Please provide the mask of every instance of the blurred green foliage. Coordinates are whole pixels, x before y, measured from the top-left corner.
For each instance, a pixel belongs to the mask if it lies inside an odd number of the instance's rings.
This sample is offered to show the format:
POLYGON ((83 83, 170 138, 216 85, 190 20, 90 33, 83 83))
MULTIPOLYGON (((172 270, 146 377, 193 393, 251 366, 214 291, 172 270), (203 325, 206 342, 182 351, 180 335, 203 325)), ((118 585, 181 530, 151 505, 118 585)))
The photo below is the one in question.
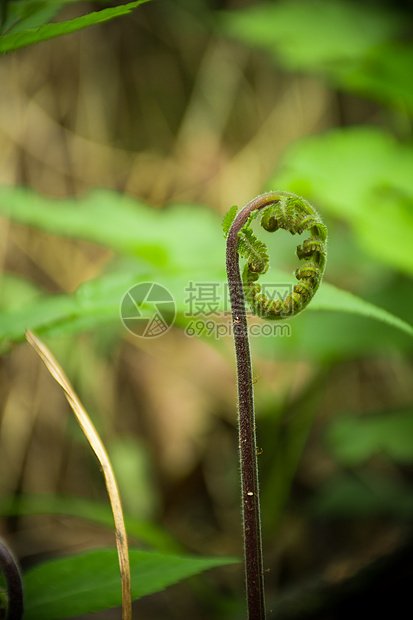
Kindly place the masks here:
POLYGON ((392 136, 377 128, 364 126, 333 131, 320 136, 308 138, 295 145, 285 156, 280 166, 280 170, 270 182, 310 196, 327 211, 351 227, 356 240, 366 252, 379 262, 411 275, 413 271, 413 259, 411 249, 413 225, 413 181, 411 173, 413 165, 413 153, 410 146, 397 143, 392 136))
POLYGON ((391 416, 384 414, 369 415, 368 417, 353 417, 349 415, 345 417, 337 419, 329 425, 326 439, 327 445, 337 460, 347 466, 355 466, 365 463, 374 456, 382 454, 399 463, 408 463, 413 461, 413 444, 411 440, 413 429, 413 419, 412 410, 398 412, 394 411, 391 416))
MULTIPOLYGON (((112 272, 85 283, 73 294, 37 298, 19 311, 14 307, 0 316, 0 345, 7 346, 14 340, 22 340, 26 329, 65 334, 95 326, 100 322, 119 322, 119 305, 123 294, 135 283, 154 280, 169 289, 175 300, 181 325, 185 324, 187 288, 190 281, 223 283, 225 279, 224 241, 219 231, 219 220, 213 212, 200 206, 181 205, 161 210, 155 210, 126 196, 103 190, 97 190, 80 199, 53 200, 23 188, 1 188, 0 193, 0 213, 17 222, 36 227, 47 232, 100 243, 118 252, 120 256, 130 256, 136 259, 115 263, 112 272)), ((412 336, 413 328, 388 312, 325 283, 322 292, 309 308, 353 313, 371 317, 388 323, 412 336)), ((5 277, 5 286, 17 306, 22 304, 15 296, 20 293, 24 296, 28 294, 15 279, 8 285, 5 277)), ((271 270, 271 278, 280 281, 287 278, 278 270, 271 270)), ((142 311, 150 314, 152 310, 148 304, 142 304, 142 311)), ((221 298, 219 310, 225 311, 221 298)), ((4 294, 4 305, 10 303, 4 294)))
POLYGON ((313 516, 320 518, 327 516, 338 519, 351 519, 386 518, 407 521, 411 520, 413 513, 413 494, 409 485, 378 474, 371 471, 361 471, 355 472, 343 472, 333 476, 320 486, 317 494, 309 503, 310 510, 313 516))
MULTIPOLYGON (((253 356, 264 370, 274 361, 269 372, 275 390, 257 388, 258 442, 263 451, 261 459, 264 534, 269 542, 275 537, 309 438, 320 432, 329 464, 322 483, 306 478, 307 470, 299 478, 314 492, 310 503, 297 502, 318 518, 371 518, 410 519, 413 513, 411 489, 398 473, 413 461, 412 441, 411 372, 413 299, 411 242, 413 238, 413 152, 412 147, 413 83, 411 76, 413 46, 406 28, 411 14, 382 3, 289 0, 280 2, 263 2, 248 8, 214 12, 203 2, 170 2, 166 4, 179 39, 185 33, 195 38, 206 33, 220 42, 227 37, 255 60, 272 63, 277 87, 283 76, 306 76, 327 91, 331 108, 330 129, 302 137, 288 146, 262 189, 281 189, 299 193, 316 205, 329 227, 329 256, 326 279, 306 313, 292 321, 291 338, 253 338, 253 356), (280 363, 305 361, 314 374, 307 391, 302 395, 289 386, 279 389, 280 363), (364 398, 369 372, 363 368, 378 360, 392 376, 378 374, 373 390, 364 398), (324 401, 326 374, 336 375, 341 391, 324 401), (348 411, 340 400, 360 388, 360 411, 348 411), (362 112, 356 123, 346 121, 346 104, 369 110, 364 121, 362 112), (391 385, 393 401, 380 395, 386 381, 391 385), (351 363, 362 367, 360 384, 351 363), (341 413, 333 422, 326 410, 341 413), (316 418, 321 409, 324 416, 320 429, 316 418), (371 393, 383 401, 379 409, 371 393), (399 391, 408 402, 398 402, 399 391)), ((110 325, 112 337, 119 338, 119 305, 123 294, 137 282, 156 281, 166 286, 174 296, 178 311, 176 326, 184 328, 188 320, 185 288, 189 281, 225 283, 225 249, 218 213, 196 202, 154 208, 142 201, 108 190, 93 190, 78 198, 53 199, 23 186, 0 188, 0 215, 22 227, 39 229, 51 237, 59 236, 85 241, 112 252, 105 266, 95 278, 84 282, 74 291, 52 294, 13 273, 3 273, 0 282, 0 341, 3 352, 10 351, 28 328, 53 339, 86 333, 102 335, 110 325)), ((158 551, 174 547, 163 530, 140 518, 139 507, 150 518, 156 497, 145 491, 144 507, 135 505, 133 480, 127 475, 122 457, 135 451, 133 444, 113 448, 130 512, 130 533, 158 551)), ((9 514, 70 513, 104 524, 110 520, 106 510, 74 501, 70 511, 66 499, 56 495, 56 503, 28 497, 18 508, 6 505, 2 514, 9 514)), ((13 31, 10 20, 0 39, 0 51, 17 44, 18 29, 34 28, 53 16, 57 4, 8 3, 21 12, 13 31)), ((281 282, 293 280, 282 268, 282 252, 291 252, 290 240, 281 236, 265 239, 272 252, 270 276, 281 282)), ((227 354, 214 338, 204 339, 219 353, 227 354)), ((174 97, 163 97, 162 105, 179 108, 174 97)), ((243 89, 253 89, 259 81, 249 80, 242 81, 243 89)), ((137 455, 127 459, 138 471, 137 455)), ((75 359, 82 347, 75 341, 75 359)))
MULTIPOLYGON (((410 321, 413 314, 412 276, 413 202, 413 157, 412 142, 413 84, 411 77, 413 46, 407 35, 406 18, 399 10, 385 5, 373 6, 367 3, 311 0, 260 4, 235 15, 223 13, 222 25, 227 33, 268 52, 274 63, 288 71, 306 72, 320 77, 339 90, 359 94, 396 111, 386 117, 391 123, 350 126, 303 138, 288 148, 267 185, 268 189, 278 187, 304 195, 349 231, 354 259, 349 254, 349 244, 335 250, 337 225, 330 236, 330 267, 347 274, 346 281, 350 284, 360 267, 374 261, 375 266, 363 281, 364 297, 381 301, 386 307, 395 309, 410 321)), ((396 462, 411 463, 413 459, 411 439, 412 410, 397 413, 391 410, 379 415, 342 417, 328 428, 327 443, 333 456, 343 466, 354 469, 376 455, 386 456, 396 462)), ((402 487, 397 500, 391 480, 384 475, 377 482, 381 493, 346 477, 335 477, 320 492, 317 514, 342 516, 381 513, 383 507, 394 506, 394 514, 409 516, 412 510, 404 508, 402 487)), ((320 355, 326 346, 338 360, 356 348, 363 357, 375 342, 379 351, 386 339, 385 332, 342 318, 340 330, 326 317, 321 318, 317 329, 313 316, 307 318, 307 324, 298 335, 305 350, 320 355), (306 340, 312 335, 311 342, 305 347, 306 340)), ((398 350, 411 351, 411 345, 400 340, 398 350)), ((354 278, 353 289, 360 291, 354 278)))
POLYGON ((404 24, 402 15, 376 4, 374 10, 367 4, 337 0, 284 0, 279 2, 261 3, 243 11, 222 13, 222 23, 225 31, 249 44, 268 50, 274 57, 275 62, 282 64, 288 70, 312 71, 335 78, 345 75, 354 68, 359 69, 361 64, 375 46, 384 43, 399 32, 404 24))

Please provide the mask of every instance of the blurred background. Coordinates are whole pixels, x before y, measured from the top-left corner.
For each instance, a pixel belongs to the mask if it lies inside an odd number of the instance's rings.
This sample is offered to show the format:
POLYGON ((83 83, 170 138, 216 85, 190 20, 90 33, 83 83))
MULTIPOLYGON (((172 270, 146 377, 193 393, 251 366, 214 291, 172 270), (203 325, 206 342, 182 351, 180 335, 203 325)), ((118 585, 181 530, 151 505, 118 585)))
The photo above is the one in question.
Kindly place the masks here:
MULTIPOLYGON (((413 82, 412 7, 410 2, 194 0, 153 0, 120 19, 9 54, 0 58, 0 186, 24 185, 51 198, 81 197, 94 187, 107 188, 139 199, 161 214, 171 202, 216 214, 218 239, 222 238, 219 221, 232 204, 242 205, 269 188, 296 191, 315 204, 329 228, 329 258, 325 280, 412 323, 413 152, 412 147, 413 82)), ((255 338, 252 343, 254 365, 266 583, 269 618, 346 618, 367 602, 371 617, 390 617, 408 594, 412 568, 411 524, 413 513, 413 396, 411 335, 387 324, 355 314, 330 312, 325 308, 294 319, 290 338, 255 338)), ((103 438, 117 474, 126 514, 153 528, 153 546, 132 536, 132 542, 160 550, 182 550, 205 555, 242 555, 238 469, 234 356, 231 337, 190 338, 177 326, 158 339, 147 340, 129 335, 118 320, 54 335, 45 331, 45 340, 59 359, 103 438)), ((89 507, 108 503, 100 470, 58 387, 27 344, 9 342, 0 361, 0 533, 8 539, 24 569, 40 559, 113 543, 113 531, 84 518, 89 507), (15 497, 28 499, 16 509, 15 497)), ((40 295, 72 294, 83 283, 98 277, 118 258, 115 251, 83 239, 66 237, 4 217, 0 219, 1 309, 29 307, 32 299, 40 295)), ((243 569, 242 564, 214 570, 135 603, 137 617, 150 620, 244 618, 243 569)), ((293 271, 295 241, 284 236, 276 245, 292 259, 279 258, 281 268, 293 271)), ((102 7, 96 3, 68 5, 58 17, 64 20, 102 7)), ((103 620, 121 618, 119 610, 92 615, 103 620)))

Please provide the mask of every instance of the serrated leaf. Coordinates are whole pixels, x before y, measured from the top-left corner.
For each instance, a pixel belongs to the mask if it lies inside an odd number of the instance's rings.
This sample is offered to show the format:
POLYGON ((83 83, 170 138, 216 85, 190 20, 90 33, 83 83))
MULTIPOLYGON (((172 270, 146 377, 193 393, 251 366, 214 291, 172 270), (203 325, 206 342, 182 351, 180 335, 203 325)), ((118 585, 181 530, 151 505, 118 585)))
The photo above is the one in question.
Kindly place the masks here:
MULTIPOLYGON (((57 620, 95 612, 121 605, 121 593, 119 569, 117 562, 117 553, 115 549, 102 549, 42 563, 24 574, 25 609, 24 620, 57 620)), ((214 567, 223 566, 237 562, 236 558, 220 557, 213 558, 166 555, 130 549, 132 592, 133 601, 146 595, 161 591, 170 585, 214 567)))
POLYGON ((6 32, 10 34, 18 32, 26 29, 38 27, 43 24, 51 20, 59 11, 62 5, 40 0, 25 1, 19 1, 9 2, 7 8, 7 19, 0 30, 0 34, 6 32))
POLYGON ((82 0, 15 0, 6 2, 4 13, 6 18, 0 30, 0 34, 11 34, 39 27, 52 19, 65 5, 79 2, 82 0))
POLYGON ((86 28, 87 27, 108 21, 116 17, 120 17, 129 13, 139 5, 149 1, 150 0, 139 0, 127 4, 104 9, 100 11, 92 12, 86 15, 59 23, 45 24, 37 28, 32 28, 18 32, 4 35, 0 37, 0 54, 2 54, 63 35, 86 28))

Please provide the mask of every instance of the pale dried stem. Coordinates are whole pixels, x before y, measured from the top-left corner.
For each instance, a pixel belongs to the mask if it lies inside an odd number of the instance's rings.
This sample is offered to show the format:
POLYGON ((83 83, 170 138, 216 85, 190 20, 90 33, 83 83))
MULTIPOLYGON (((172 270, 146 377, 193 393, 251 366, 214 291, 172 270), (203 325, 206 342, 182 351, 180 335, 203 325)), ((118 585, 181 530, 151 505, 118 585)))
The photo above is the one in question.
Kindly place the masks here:
POLYGON ((131 586, 130 569, 127 536, 124 521, 122 507, 118 488, 112 467, 107 453, 102 441, 88 415, 74 391, 62 369, 48 348, 30 331, 26 331, 26 337, 28 341, 38 354, 53 377, 62 388, 82 430, 98 459, 102 469, 114 519, 116 542, 118 552, 122 586, 122 620, 132 620, 131 586))

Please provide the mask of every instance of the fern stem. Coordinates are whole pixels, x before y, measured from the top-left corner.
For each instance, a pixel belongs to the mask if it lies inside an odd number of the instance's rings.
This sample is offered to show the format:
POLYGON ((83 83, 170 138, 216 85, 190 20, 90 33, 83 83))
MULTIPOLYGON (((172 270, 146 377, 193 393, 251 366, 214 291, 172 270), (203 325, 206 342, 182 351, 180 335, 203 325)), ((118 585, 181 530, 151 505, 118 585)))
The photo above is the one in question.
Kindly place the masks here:
POLYGON ((278 191, 263 194, 253 199, 237 215, 235 206, 225 215, 223 222, 224 234, 227 238, 226 265, 230 296, 237 367, 239 436, 245 567, 248 610, 248 620, 265 620, 264 584, 260 516, 258 468, 256 451, 255 420, 251 359, 248 336, 248 327, 245 309, 245 296, 254 314, 270 320, 280 320, 293 317, 307 307, 319 287, 325 269, 327 253, 327 230, 316 210, 306 200, 288 192, 278 191), (298 282, 284 298, 270 298, 263 293, 261 285, 256 280, 268 270, 269 259, 266 247, 254 234, 250 225, 257 212, 261 210, 261 226, 270 233, 280 229, 288 230, 292 235, 308 232, 311 236, 297 247, 297 258, 307 261, 295 273, 298 282), (239 255, 246 259, 242 278, 240 272, 239 255))
POLYGON ((252 211, 266 207, 277 200, 275 193, 270 193, 256 198, 246 205, 236 217, 228 233, 227 241, 226 264, 231 306, 237 370, 238 402, 238 417, 243 526, 245 570, 248 616, 249 620, 265 620, 264 580, 262 550, 259 493, 258 468, 256 449, 255 424, 251 357, 248 336, 248 327, 245 308, 245 301, 239 264, 238 244, 239 240, 238 234, 250 215, 252 211))

